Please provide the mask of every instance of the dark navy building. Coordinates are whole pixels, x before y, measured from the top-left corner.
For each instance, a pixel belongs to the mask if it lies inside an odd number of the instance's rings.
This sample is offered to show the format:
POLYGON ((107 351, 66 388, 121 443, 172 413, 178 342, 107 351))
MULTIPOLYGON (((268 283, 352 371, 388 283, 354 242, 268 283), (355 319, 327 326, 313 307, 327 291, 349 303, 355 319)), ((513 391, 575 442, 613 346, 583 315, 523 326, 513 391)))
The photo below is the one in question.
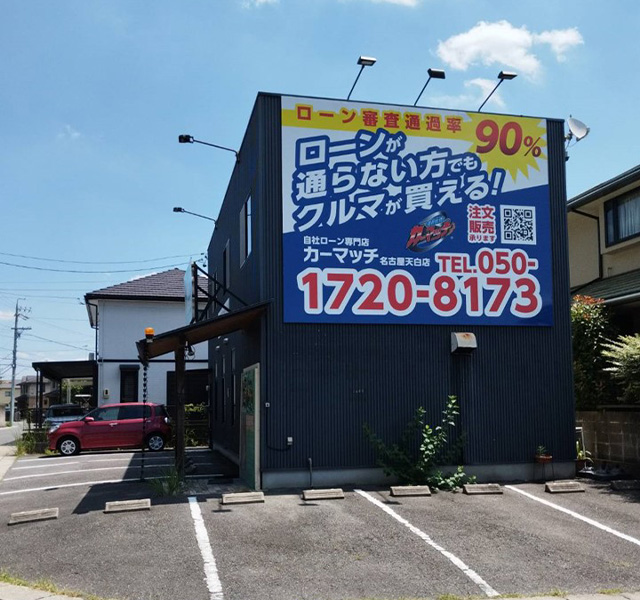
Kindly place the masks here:
POLYGON ((256 488, 300 486, 315 485, 361 484, 386 481, 363 430, 365 423, 387 442, 397 441, 419 405, 426 409, 429 424, 438 424, 448 395, 458 396, 461 414, 454 436, 464 435, 461 463, 482 482, 535 477, 534 451, 543 444, 552 455, 555 477, 571 476, 575 457, 566 217, 564 126, 561 120, 276 95, 258 94, 208 249, 209 269, 217 299, 207 317, 230 322, 209 344, 212 444, 240 464, 241 475, 256 488), (247 314, 247 307, 260 307, 247 319, 235 322, 230 316, 247 314))

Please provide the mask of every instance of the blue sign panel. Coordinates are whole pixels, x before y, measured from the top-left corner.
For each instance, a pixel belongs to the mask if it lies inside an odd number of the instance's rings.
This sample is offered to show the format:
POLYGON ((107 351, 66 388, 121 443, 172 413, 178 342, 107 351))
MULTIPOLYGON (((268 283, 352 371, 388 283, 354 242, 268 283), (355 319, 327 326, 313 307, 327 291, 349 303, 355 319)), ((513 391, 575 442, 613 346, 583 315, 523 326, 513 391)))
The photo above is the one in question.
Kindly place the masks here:
POLYGON ((372 105, 325 100, 282 97, 284 322, 552 326, 551 238, 545 121, 533 118, 372 105))

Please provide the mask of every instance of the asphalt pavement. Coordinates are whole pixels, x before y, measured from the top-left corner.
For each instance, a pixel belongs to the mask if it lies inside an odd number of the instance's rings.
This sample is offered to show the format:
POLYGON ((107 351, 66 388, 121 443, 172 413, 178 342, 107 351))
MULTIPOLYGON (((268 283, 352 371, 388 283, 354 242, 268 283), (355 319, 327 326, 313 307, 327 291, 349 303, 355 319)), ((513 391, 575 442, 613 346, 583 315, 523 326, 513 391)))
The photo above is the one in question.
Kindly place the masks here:
MULTIPOLYGON (((640 600, 640 540, 640 491, 615 492, 607 484, 583 481, 584 493, 546 494, 543 484, 504 485, 502 495, 470 496, 459 493, 439 493, 428 497, 398 498, 379 488, 345 488, 344 500, 303 501, 299 491, 266 492, 263 504, 221 505, 220 494, 243 489, 224 476, 225 463, 216 462, 207 450, 191 454, 202 476, 191 480, 188 493, 175 497, 158 497, 149 482, 140 482, 141 454, 137 452, 86 453, 72 457, 22 457, 13 463, 0 484, 0 568, 28 582, 46 578, 61 588, 118 600, 348 600, 437 598, 445 594, 476 598, 506 595, 567 597, 578 600, 612 599, 640 600), (14 512, 58 507, 58 519, 8 526, 10 515, 14 512), (106 501, 151 498, 151 510, 105 514, 106 501)), ((171 452, 145 455, 145 479, 159 476, 172 462, 171 452)), ((17 596, 0 585, 0 600, 36 600, 33 596, 17 596)))

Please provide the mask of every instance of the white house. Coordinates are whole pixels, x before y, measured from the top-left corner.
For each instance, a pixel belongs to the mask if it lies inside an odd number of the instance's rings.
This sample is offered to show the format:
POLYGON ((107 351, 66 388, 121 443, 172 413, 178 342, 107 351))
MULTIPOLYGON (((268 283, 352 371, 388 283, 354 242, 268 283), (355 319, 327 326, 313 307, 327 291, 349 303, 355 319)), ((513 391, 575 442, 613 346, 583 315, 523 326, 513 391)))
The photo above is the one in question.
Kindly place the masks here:
MULTIPOLYGON (((85 301, 91 325, 97 332, 97 405, 116 402, 142 401, 144 370, 139 361, 135 342, 144 336, 145 328, 152 327, 157 332, 167 331, 186 325, 184 271, 178 268, 142 277, 85 294, 85 301)), ((147 401, 173 405, 175 367, 173 357, 170 355, 150 362, 147 373, 147 401)), ((209 382, 207 363, 207 343, 192 347, 193 354, 187 357, 186 395, 188 403, 208 403, 207 389, 209 382)))

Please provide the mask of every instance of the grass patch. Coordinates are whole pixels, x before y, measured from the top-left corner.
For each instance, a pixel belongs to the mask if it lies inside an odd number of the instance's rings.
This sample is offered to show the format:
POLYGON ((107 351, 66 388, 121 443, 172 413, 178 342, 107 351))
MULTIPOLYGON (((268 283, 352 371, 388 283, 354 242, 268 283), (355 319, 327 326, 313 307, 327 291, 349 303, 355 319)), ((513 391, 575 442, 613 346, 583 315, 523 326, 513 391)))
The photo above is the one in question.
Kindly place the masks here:
POLYGON ((555 597, 564 597, 568 595, 568 592, 562 590, 556 589, 555 589, 545 595, 547 595, 555 597))
POLYGON ((148 483, 155 494, 162 497, 167 496, 177 496, 182 494, 185 489, 185 485, 176 468, 174 467, 163 472, 162 476, 148 481, 148 483))
POLYGON ((48 592, 52 594, 81 598, 88 600, 109 600, 99 596, 66 589, 58 586, 47 579, 40 579, 35 582, 30 582, 21 578, 16 577, 4 570, 0 570, 0 582, 17 586, 28 587, 32 589, 36 589, 48 592))
POLYGON ((15 455, 18 457, 28 454, 42 453, 47 446, 48 440, 46 431, 42 430, 37 431, 31 431, 15 437, 15 455))
POLYGON ((598 590, 599 595, 600 594, 609 595, 615 595, 620 594, 624 591, 623 590, 618 588, 615 588, 611 589, 606 589, 598 590))

